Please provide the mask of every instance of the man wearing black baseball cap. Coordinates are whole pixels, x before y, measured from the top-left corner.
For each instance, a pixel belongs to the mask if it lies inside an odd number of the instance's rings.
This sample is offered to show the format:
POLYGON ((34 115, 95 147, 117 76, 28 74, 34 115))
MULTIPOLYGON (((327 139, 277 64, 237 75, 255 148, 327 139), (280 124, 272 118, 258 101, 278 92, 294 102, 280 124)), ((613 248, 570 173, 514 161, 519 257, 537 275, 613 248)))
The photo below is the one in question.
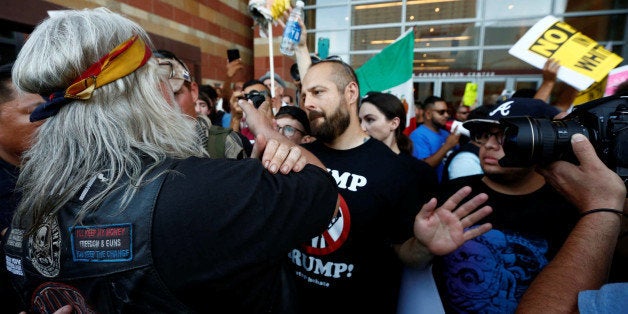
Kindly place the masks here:
POLYGON ((473 193, 486 193, 489 197, 487 202, 494 212, 478 223, 492 223, 493 229, 485 234, 468 241, 452 253, 435 259, 434 272, 444 306, 447 312, 472 312, 481 309, 488 309, 493 312, 513 313, 521 297, 532 281, 554 256, 579 218, 577 209, 562 196, 535 171, 535 167, 502 167, 498 162, 505 154, 502 147, 504 135, 499 119, 507 117, 526 116, 537 118, 552 118, 560 112, 541 100, 526 98, 510 98, 495 107, 482 119, 468 120, 462 125, 470 131, 471 139, 480 146, 479 157, 483 174, 458 178, 448 182, 441 190, 441 200, 445 201, 447 195, 463 186, 471 186, 473 193))
POLYGON ((487 113, 486 118, 480 119, 471 119, 463 123, 463 127, 467 129, 473 134, 473 130, 481 131, 491 126, 499 125, 499 119, 507 117, 526 116, 537 118, 542 118, 551 119, 557 116, 561 112, 556 108, 549 105, 542 100, 531 98, 509 98, 495 106, 492 110, 487 113))

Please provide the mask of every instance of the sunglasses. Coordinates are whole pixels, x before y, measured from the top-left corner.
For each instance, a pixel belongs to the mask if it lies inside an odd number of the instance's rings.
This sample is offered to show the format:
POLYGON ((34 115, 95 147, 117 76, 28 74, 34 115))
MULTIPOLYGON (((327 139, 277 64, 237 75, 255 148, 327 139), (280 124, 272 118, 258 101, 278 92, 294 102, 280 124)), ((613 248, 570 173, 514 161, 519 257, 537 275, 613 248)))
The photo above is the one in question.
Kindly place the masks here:
POLYGON ((445 109, 441 109, 443 110, 433 110, 433 112, 435 112, 439 114, 439 115, 443 115, 449 110, 445 109))
POLYGON ((337 55, 331 55, 333 56, 329 56, 326 58, 322 59, 316 56, 313 56, 311 59, 312 63, 315 64, 324 61, 343 61, 341 57, 337 55))

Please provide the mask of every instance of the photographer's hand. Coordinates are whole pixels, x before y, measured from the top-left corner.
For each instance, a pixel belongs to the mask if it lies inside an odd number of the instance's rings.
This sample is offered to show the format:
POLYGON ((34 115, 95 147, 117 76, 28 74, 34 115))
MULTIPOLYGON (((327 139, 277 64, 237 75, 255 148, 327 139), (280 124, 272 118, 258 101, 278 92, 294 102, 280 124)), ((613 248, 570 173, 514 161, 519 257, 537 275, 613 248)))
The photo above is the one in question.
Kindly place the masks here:
POLYGON ((573 204, 577 206, 583 212, 599 208, 607 208, 623 210, 626 196, 626 189, 625 185, 619 176, 607 167, 597 156, 594 148, 587 138, 581 134, 576 134, 571 137, 571 142, 575 156, 579 159, 580 165, 578 166, 565 161, 557 161, 544 168, 537 169, 546 179, 551 184, 569 200, 573 204))
MULTIPOLYGON (((597 289, 606 281, 620 230, 620 216, 613 212, 601 211, 582 216, 556 255, 534 280, 521 299, 516 313, 573 313, 578 312, 578 296, 581 291, 597 289)), ((605 166, 597 156, 593 147, 586 137, 580 134, 574 134, 571 139, 572 148, 580 163, 579 167, 566 161, 557 161, 543 169, 537 169, 545 178, 583 212, 598 208, 606 208, 626 211, 624 205, 626 201, 626 188, 620 177, 605 166)))

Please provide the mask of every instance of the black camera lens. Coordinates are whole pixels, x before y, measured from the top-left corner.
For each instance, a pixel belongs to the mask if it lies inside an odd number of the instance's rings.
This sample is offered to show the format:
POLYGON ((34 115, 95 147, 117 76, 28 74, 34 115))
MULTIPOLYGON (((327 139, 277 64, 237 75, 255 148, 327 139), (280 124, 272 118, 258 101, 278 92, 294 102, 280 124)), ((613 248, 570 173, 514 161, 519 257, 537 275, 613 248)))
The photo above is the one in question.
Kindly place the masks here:
POLYGON ((528 167, 537 164, 543 165, 558 160, 567 160, 574 161, 573 153, 571 149, 570 139, 573 134, 580 133, 590 138, 589 130, 576 120, 560 120, 538 119, 527 117, 512 117, 500 119, 500 123, 504 129, 504 140, 502 145, 505 155, 502 159, 499 160, 499 164, 504 167, 528 167))
POLYGON ((540 119, 528 117, 509 117, 500 119, 500 124, 504 129, 503 148, 505 156, 498 161, 500 165, 506 167, 526 167, 534 165, 545 165, 558 160, 563 160, 577 164, 577 160, 572 150, 570 141, 572 136, 577 133, 581 133, 589 139, 601 161, 620 176, 628 189, 628 97, 622 96, 609 96, 576 106, 570 114, 559 120, 540 119))

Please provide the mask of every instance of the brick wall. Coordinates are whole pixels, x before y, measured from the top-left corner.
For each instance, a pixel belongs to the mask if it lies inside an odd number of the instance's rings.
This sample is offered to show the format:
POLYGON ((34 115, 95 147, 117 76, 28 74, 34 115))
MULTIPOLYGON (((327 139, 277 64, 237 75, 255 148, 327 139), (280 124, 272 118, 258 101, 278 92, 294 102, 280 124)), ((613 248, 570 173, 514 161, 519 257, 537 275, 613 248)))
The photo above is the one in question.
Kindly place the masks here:
MULTIPOLYGON (((202 84, 211 84, 222 83, 226 77, 226 49, 238 48, 246 66, 244 72, 239 74, 234 80, 246 81, 252 78, 258 78, 270 69, 268 39, 259 37, 258 26, 253 27, 253 21, 248 10, 248 0, 179 0, 175 1, 147 0, 100 1, 96 0, 20 0, 8 2, 0 12, 0 21, 5 20, 11 25, 15 25, 13 31, 29 32, 38 22, 47 17, 47 10, 92 8, 103 6, 122 14, 138 23, 150 33, 156 48, 170 50, 186 62, 195 76, 196 81, 202 84)), ((275 71, 289 84, 287 93, 294 95, 294 87, 289 71, 294 59, 282 55, 279 51, 279 43, 283 29, 280 25, 273 28, 274 60, 275 71)))

